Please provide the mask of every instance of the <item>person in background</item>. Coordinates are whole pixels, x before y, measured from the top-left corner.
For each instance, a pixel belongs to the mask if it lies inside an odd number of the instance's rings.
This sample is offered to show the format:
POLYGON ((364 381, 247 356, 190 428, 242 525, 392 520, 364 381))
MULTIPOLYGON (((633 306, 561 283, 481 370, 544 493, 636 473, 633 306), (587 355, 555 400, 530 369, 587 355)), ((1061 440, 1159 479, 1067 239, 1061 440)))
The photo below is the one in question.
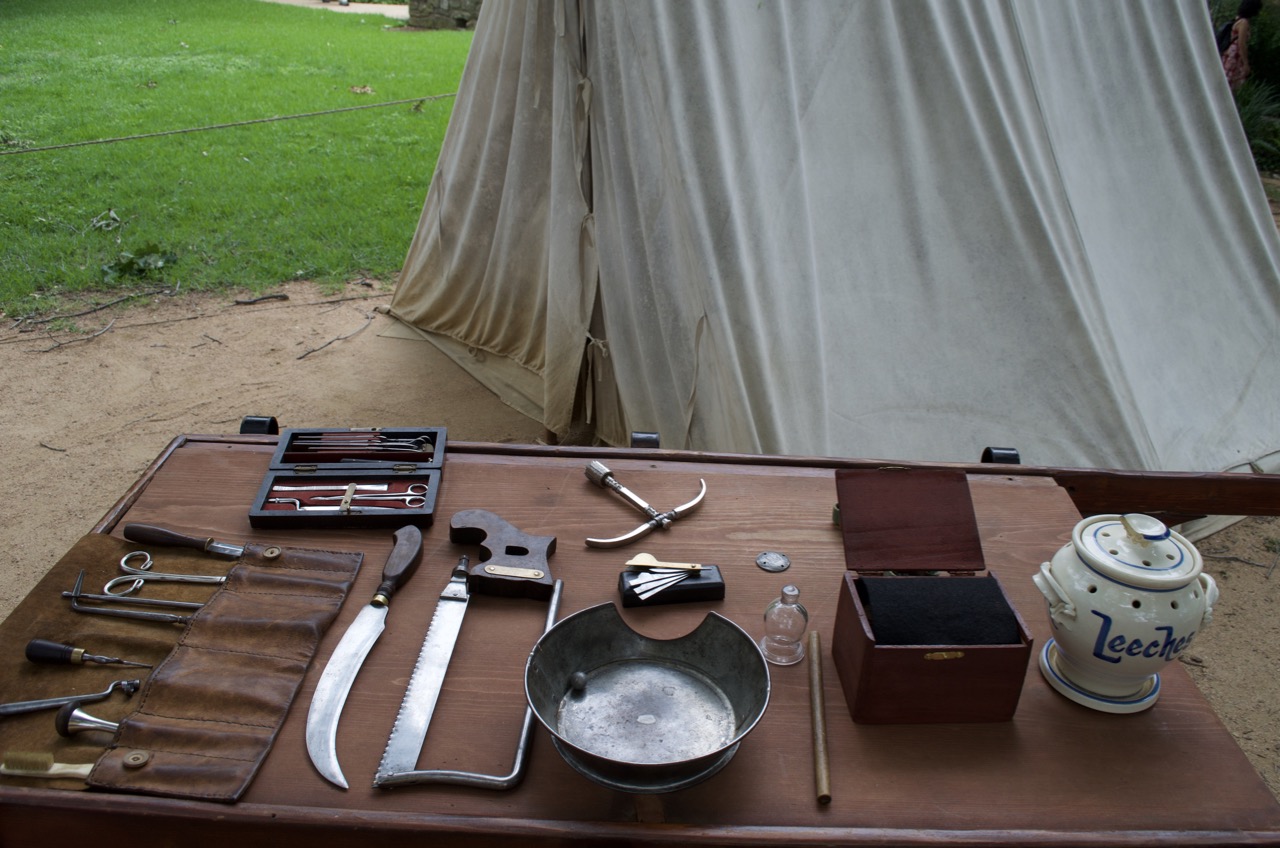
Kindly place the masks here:
POLYGON ((1223 54, 1223 65, 1232 93, 1238 91, 1251 72, 1248 56, 1248 45, 1251 33, 1251 20, 1261 12, 1262 0, 1242 0, 1237 11, 1237 15, 1232 27, 1230 45, 1223 54))

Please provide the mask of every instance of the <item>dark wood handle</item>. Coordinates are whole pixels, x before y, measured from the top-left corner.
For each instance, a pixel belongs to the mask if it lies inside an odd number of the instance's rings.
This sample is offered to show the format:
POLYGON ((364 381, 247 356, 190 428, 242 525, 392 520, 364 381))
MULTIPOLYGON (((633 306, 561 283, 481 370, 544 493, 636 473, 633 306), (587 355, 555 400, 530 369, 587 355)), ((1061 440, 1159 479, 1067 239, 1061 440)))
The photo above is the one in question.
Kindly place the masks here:
POLYGON ((82 662, 83 651, 77 656, 77 649, 73 646, 39 638, 32 638, 28 643, 25 650, 26 657, 29 661, 39 663, 64 664, 73 664, 82 662))
POLYGON ((375 596, 382 596, 385 602, 389 601, 399 587, 409 579, 418 566, 422 554, 423 542, 421 532, 416 526, 408 525, 394 532, 395 544, 383 568, 382 579, 375 596))
POLYGON ((153 525, 134 523, 125 524, 123 534, 125 539, 144 544, 178 547, 187 547, 199 550, 207 550, 214 541, 211 537, 200 538, 179 533, 153 525))

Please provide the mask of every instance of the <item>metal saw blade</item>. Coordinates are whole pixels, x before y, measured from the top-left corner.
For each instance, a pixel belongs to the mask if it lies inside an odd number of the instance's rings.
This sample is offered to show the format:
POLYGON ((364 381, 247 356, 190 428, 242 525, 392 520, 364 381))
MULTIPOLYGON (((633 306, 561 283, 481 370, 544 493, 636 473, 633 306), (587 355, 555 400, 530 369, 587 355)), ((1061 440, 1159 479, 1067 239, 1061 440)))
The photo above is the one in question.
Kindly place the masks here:
POLYGON ((439 599, 375 777, 374 786, 380 786, 390 776, 415 769, 435 707, 442 689, 447 669, 469 602, 466 577, 455 573, 439 599))

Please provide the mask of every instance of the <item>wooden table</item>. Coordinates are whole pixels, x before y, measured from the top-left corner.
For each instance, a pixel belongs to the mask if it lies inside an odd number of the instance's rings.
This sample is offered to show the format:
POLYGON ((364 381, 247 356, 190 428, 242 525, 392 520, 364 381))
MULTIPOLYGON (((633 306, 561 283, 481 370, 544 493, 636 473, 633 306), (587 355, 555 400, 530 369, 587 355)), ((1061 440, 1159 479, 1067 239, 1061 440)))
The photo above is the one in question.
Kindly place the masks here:
MULTIPOLYGON (((375 837, 381 846, 437 844, 500 845, 614 841, 662 844, 933 844, 947 842, 1067 845, 1280 844, 1280 807, 1178 662, 1166 669, 1159 703, 1137 716, 1104 715, 1069 702, 1046 686, 1033 658, 1015 720, 998 724, 856 725, 850 720, 829 650, 844 553, 832 517, 835 489, 831 462, 656 452, 451 444, 422 566, 391 607, 387 627, 350 693, 339 732, 339 757, 353 788, 345 792, 326 783, 309 764, 304 743, 305 708, 329 653, 376 585, 392 536, 384 530, 253 530, 246 516, 275 444, 271 436, 190 437, 179 437, 93 531, 118 535, 125 521, 145 522, 219 539, 366 552, 366 560, 347 602, 323 641, 271 753, 241 802, 230 805, 42 787, 0 779, 0 844, 11 846, 120 842, 132 845, 338 845, 375 837), (490 510, 528 533, 558 537, 551 572, 565 582, 561 615, 617 599, 617 577, 627 557, 644 550, 662 559, 714 563, 723 569, 729 592, 723 602, 625 610, 630 626, 663 639, 689 632, 713 609, 759 636, 763 610, 785 582, 796 584, 822 638, 833 800, 824 807, 814 800, 807 667, 772 667, 772 694, 766 714, 723 772, 685 791, 641 798, 601 787, 570 769, 536 727, 526 780, 508 793, 448 786, 375 790, 370 783, 438 596, 463 548, 448 541, 448 518, 466 507, 490 510), (619 535, 637 524, 637 513, 583 477, 588 456, 602 459, 623 483, 662 510, 687 501, 704 478, 710 493, 700 511, 630 547, 611 551, 586 548, 585 537, 619 535), (794 565, 780 576, 756 567, 757 554, 784 551, 794 565)), ((544 603, 478 596, 469 610, 419 766, 503 774, 510 768, 523 712, 522 664, 541 630, 544 603)), ((1047 476, 985 469, 968 477, 986 561, 1031 629, 1038 649, 1050 635, 1045 605, 1030 576, 1066 539, 1080 515, 1067 492, 1047 476)), ((55 568, 1 626, 8 662, 23 662, 17 646, 72 614, 57 594, 73 580, 55 568)))

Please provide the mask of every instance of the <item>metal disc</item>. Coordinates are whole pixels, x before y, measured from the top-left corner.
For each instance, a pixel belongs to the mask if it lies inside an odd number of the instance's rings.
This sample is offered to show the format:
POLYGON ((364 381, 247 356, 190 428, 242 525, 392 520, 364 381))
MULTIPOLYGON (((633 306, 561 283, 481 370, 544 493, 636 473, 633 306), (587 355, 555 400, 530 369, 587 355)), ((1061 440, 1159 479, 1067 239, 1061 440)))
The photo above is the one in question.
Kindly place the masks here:
POLYGON ((762 569, 769 572, 781 572, 787 570, 791 564, 789 557, 783 553, 767 551, 760 554, 756 559, 756 564, 762 569))
POLYGON ((589 672, 581 691, 570 686, 557 711, 557 734, 566 742, 587 753, 616 762, 641 765, 678 764, 710 756, 732 743, 737 730, 737 717, 730 697, 705 675, 667 660, 632 658, 614 662, 589 672))

